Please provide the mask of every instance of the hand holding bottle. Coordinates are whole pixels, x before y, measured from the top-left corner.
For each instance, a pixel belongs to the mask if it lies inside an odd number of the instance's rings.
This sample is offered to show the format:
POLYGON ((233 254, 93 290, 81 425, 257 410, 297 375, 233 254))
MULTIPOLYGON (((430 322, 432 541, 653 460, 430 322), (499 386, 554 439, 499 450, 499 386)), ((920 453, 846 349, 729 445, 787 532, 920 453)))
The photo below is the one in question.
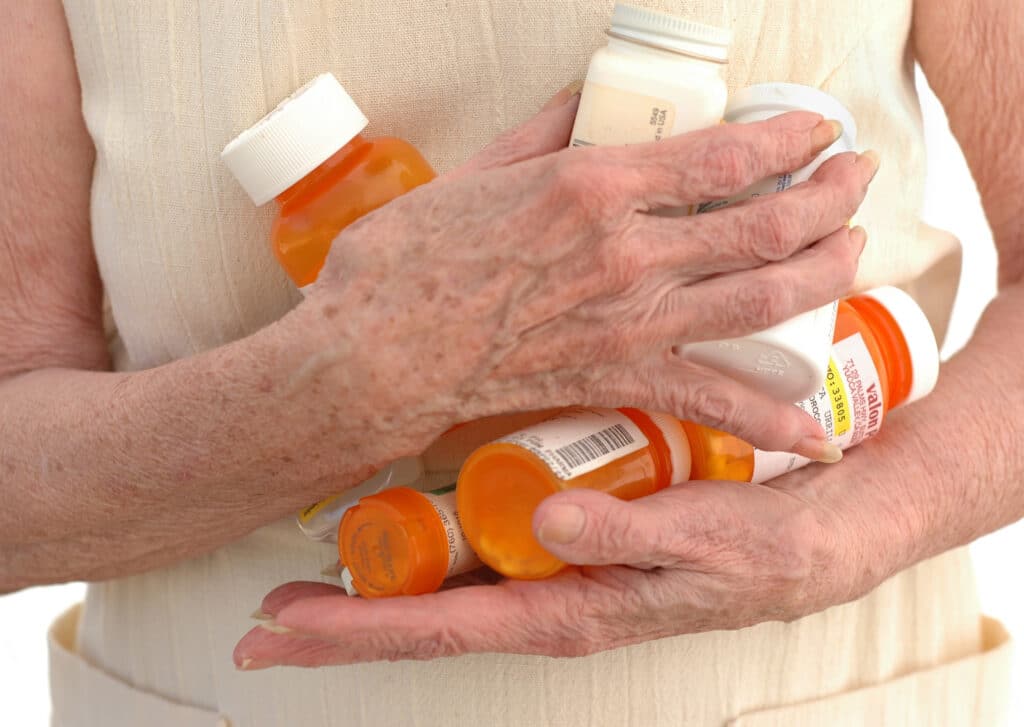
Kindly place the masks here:
MULTIPOLYGON (((380 412, 364 440, 392 446, 380 459, 412 451, 458 417, 575 403, 648 406, 730 429, 771 450, 814 449, 822 431, 793 406, 764 397, 666 353, 680 335, 706 338, 750 331, 836 298, 848 288, 864 238, 844 227, 877 167, 872 157, 838 156, 799 189, 698 217, 669 219, 646 215, 651 209, 730 195, 777 170, 800 168, 835 139, 837 130, 814 114, 790 114, 765 123, 713 129, 647 146, 565 151, 577 101, 564 91, 537 117, 504 136, 467 166, 367 216, 340 236, 316 287, 296 313, 319 339, 324 352, 310 361, 310 378, 349 377, 360 382, 380 412), (335 366, 343 341, 365 343, 345 348, 345 366, 335 366)), ((311 666, 391 658, 422 658, 479 651, 562 654, 587 653, 665 634, 750 623, 767 605, 749 600, 749 590, 762 582, 773 613, 794 613, 837 598, 812 579, 852 561, 838 544, 828 508, 819 513, 781 488, 709 483, 690 489, 670 489, 639 502, 624 502, 600 493, 563 493, 562 498, 598 498, 577 550, 558 554, 574 563, 607 562, 611 550, 638 566, 674 559, 679 565, 668 574, 627 567, 569 570, 553 580, 460 588, 426 596, 368 601, 349 598, 330 585, 291 583, 272 592, 261 608, 277 622, 248 634, 235 650, 236 663, 250 669, 285 663, 311 666), (780 545, 777 528, 789 523, 821 522, 780 545), (587 623, 570 623, 570 613, 589 613, 587 623), (757 555, 746 569, 745 553, 757 555)), ((867 578, 844 586, 867 588, 867 578)))
POLYGON ((319 351, 306 373, 362 389, 375 409, 365 440, 381 451, 366 451, 367 461, 377 462, 418 450, 453 424, 500 413, 575 404, 615 406, 627 403, 732 431, 767 449, 797 451, 817 460, 829 457, 822 431, 802 413, 698 365, 670 356, 669 349, 680 341, 711 340, 758 330, 841 296, 851 284, 865 235, 844 225, 862 199, 878 163, 872 156, 840 155, 822 167, 808 183, 783 194, 695 217, 671 218, 647 213, 733 194, 764 176, 804 165, 837 138, 838 128, 814 113, 794 113, 761 123, 718 127, 646 145, 565 150, 577 101, 568 97, 498 141, 465 171, 419 188, 358 221, 340 235, 309 298, 296 312, 319 351))

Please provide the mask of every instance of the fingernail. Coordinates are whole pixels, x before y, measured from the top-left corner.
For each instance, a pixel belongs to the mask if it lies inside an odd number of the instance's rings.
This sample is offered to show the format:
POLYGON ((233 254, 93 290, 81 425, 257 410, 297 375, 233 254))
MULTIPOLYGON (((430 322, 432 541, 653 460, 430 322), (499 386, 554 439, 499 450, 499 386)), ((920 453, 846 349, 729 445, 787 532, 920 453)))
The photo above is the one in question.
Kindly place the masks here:
POLYGON ((547 508, 547 512, 538 529, 537 536, 540 541, 549 543, 566 545, 575 542, 583 532, 586 521, 586 513, 577 505, 557 504, 547 508))
POLYGON ((862 251, 867 241, 867 231, 862 226, 855 226, 850 231, 851 242, 862 251))
POLYGON ((798 442, 793 448, 793 452, 818 462, 826 464, 834 464, 840 462, 843 457, 843 452, 838 446, 826 440, 815 437, 806 437, 798 442))
POLYGON ((551 98, 544 106, 543 110, 550 110, 566 104, 575 96, 581 92, 584 82, 577 80, 562 89, 551 98))
POLYGON ((879 169, 881 161, 879 154, 872 150, 860 154, 858 161, 863 161, 868 167, 871 173, 870 180, 873 180, 879 169))
POLYGON ((287 627, 278 624, 272 620, 259 624, 259 627, 271 633, 283 635, 293 633, 293 630, 287 627))
POLYGON ((239 670, 243 671, 248 669, 253 662, 253 658, 244 658, 238 668, 239 670))
POLYGON ((812 131, 811 136, 812 145, 815 151, 819 152, 825 150, 841 137, 844 131, 842 124, 838 121, 834 120, 825 120, 816 125, 812 131))
POLYGON ((270 620, 274 617, 270 614, 266 613, 259 609, 258 609, 249 616, 254 620, 265 621, 270 620))

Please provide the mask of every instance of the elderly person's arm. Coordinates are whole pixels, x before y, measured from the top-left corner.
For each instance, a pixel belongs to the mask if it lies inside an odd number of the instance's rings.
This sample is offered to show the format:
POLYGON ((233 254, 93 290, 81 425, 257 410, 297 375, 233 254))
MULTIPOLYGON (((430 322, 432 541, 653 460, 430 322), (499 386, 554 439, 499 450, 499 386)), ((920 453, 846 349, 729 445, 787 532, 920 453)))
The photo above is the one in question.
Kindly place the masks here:
POLYGON ((1024 517, 1024 420, 1018 411, 1024 389, 1024 216, 1021 199, 1024 182, 1024 45, 1024 4, 1017 0, 917 0, 913 40, 922 65, 945 106, 980 187, 999 250, 1001 289, 968 348, 943 369, 937 390, 925 400, 890 414, 882 434, 850 452, 840 467, 809 467, 764 486, 705 483, 686 484, 631 503, 579 489, 555 495, 540 507, 534 521, 539 539, 564 561, 585 565, 628 564, 568 572, 549 581, 459 588, 431 596, 372 602, 331 595, 324 585, 288 584, 268 595, 262 607, 276 622, 248 633, 236 649, 236 663, 252 669, 280 663, 307 665, 495 651, 565 655, 582 654, 673 634, 740 627, 768 620, 789 620, 856 598, 899 570, 1024 517))
POLYGON ((864 236, 842 225, 863 198, 871 166, 851 155, 835 158, 802 193, 705 218, 669 219, 645 212, 727 195, 766 174, 802 166, 833 141, 836 130, 814 114, 796 114, 745 129, 716 129, 654 146, 563 153, 578 99, 567 93, 448 178, 415 191, 354 225, 338 240, 314 293, 282 320, 243 340, 148 371, 111 373, 101 319, 101 281, 92 249, 88 220, 93 151, 83 120, 72 50, 60 0, 0 0, 4 36, 0 45, 0 169, 0 517, 0 591, 68 579, 101 579, 140 571, 208 551, 331 493, 342 491, 391 459, 421 450, 457 420, 573 403, 636 404, 733 427, 773 448, 799 447, 810 456, 825 457, 824 433, 807 417, 718 376, 666 356, 670 342, 740 334, 824 303, 850 285, 864 236), (797 286, 824 259, 829 271, 797 286), (769 220, 774 235, 752 234, 769 220))

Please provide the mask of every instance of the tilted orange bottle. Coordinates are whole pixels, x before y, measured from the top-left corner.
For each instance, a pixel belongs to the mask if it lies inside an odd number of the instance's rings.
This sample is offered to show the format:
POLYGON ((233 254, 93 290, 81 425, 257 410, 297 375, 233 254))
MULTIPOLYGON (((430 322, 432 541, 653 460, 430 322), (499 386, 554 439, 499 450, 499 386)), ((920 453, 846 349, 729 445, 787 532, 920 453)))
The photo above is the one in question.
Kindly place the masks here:
MULTIPOLYGON (((303 293, 314 283, 338 234, 353 222, 407 192, 436 178, 435 172, 421 154, 405 140, 389 137, 363 137, 367 118, 332 74, 322 74, 308 83, 261 120, 227 145, 221 158, 258 207, 276 198, 279 208, 271 233, 272 249, 283 269, 303 293)), ((339 518, 352 501, 344 494, 316 503, 298 514, 299 527, 312 539, 322 540, 335 538, 339 518)), ((421 469, 415 458, 406 458, 382 470, 359 489, 362 494, 396 484, 407 484, 421 469)))
POLYGON ((420 153, 406 141, 390 137, 366 138, 362 134, 369 121, 333 75, 323 73, 226 146, 221 158, 258 207, 276 198, 280 208, 271 233, 273 252, 290 278, 301 290, 314 282, 322 268, 334 238, 348 225, 410 190, 434 179, 436 174, 420 153))
POLYGON ((455 510, 454 485, 448 487, 424 493, 402 487, 391 489, 363 498, 345 513, 339 528, 338 547, 341 562, 347 570, 353 589, 364 597, 384 597, 435 592, 446 579, 479 568, 482 564, 468 545, 455 510))
MULTIPOLYGON (((731 435, 670 417, 628 409, 612 410, 578 409, 516 433, 476 450, 465 463, 458 478, 457 506, 468 542, 483 562, 509 578, 536 579, 554 575, 566 565, 543 548, 532 533, 532 518, 538 504, 549 495, 571 488, 595 488, 625 499, 637 498, 690 479, 705 479, 762 482, 806 464, 809 460, 787 453, 763 452, 731 435)), ((845 450, 876 434, 888 409, 920 399, 934 389, 939 369, 938 349, 930 326, 920 307, 905 293, 894 288, 882 288, 843 301, 839 306, 834 346, 825 384, 817 394, 797 404, 819 421, 830 440, 845 450)))

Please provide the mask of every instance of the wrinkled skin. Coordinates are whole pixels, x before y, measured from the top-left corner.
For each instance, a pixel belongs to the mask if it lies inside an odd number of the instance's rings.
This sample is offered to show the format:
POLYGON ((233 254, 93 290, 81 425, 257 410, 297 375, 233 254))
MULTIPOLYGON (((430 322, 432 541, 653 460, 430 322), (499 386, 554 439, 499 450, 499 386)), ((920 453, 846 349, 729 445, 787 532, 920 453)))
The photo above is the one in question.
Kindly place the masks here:
MULTIPOLYGON (((415 352, 404 382, 374 391, 381 401, 403 402, 409 415, 395 431, 415 431, 417 421, 443 418, 443 412, 417 408, 421 400, 470 418, 502 411, 545 408, 553 401, 599 401, 609 406, 643 401, 648 408, 681 413, 756 439, 764 446, 825 456, 819 429, 795 407, 780 404, 670 354, 672 342, 721 338, 768 326, 845 293, 852 281, 864 233, 846 228, 878 166, 873 155, 841 155, 822 167, 811 181, 788 192, 698 217, 668 218, 650 212, 731 195, 769 174, 799 168, 834 139, 835 131, 814 114, 793 114, 762 124, 709 130, 645 147, 564 151, 577 99, 556 98, 541 114, 444 179, 458 205, 415 191, 341 235, 320 281, 340 292, 317 293, 328 327, 339 310, 351 311, 344 324, 381 346, 415 352), (511 230, 537 229, 525 246, 511 230), (424 266, 425 260, 444 259, 446 266, 424 266), (382 249, 376 238, 402 243, 382 249)), ((861 593, 882 577, 866 568, 858 578, 838 578, 838 564, 851 563, 848 531, 804 473, 773 486, 692 482, 631 503, 590 491, 567 491, 544 502, 534 519, 540 542, 574 567, 547 581, 519 582, 478 574, 438 594, 373 601, 350 598, 328 583, 291 583, 268 594, 260 609, 274 620, 252 630, 237 646, 234 660, 243 669, 281 664, 315 666, 387 659, 423 659, 485 651, 574 656, 679 633, 740 627, 767 619, 790 619, 861 593)))
POLYGON ((815 459, 825 458, 821 429, 801 412, 670 354, 674 343, 730 337, 762 329, 841 296, 850 289, 864 241, 863 231, 845 226, 861 202, 878 163, 872 155, 841 154, 822 167, 811 181, 785 193, 702 216, 670 218, 650 212, 732 195, 763 176, 803 166, 835 138, 836 131, 815 114, 795 113, 761 124, 713 129, 646 146, 564 151, 578 97, 556 103, 444 179, 410 193, 352 226, 339 237, 304 312, 310 329, 323 333, 323 352, 306 368, 306 376, 324 376, 331 386, 366 390, 381 420, 372 426, 411 453, 458 420, 583 402, 608 406, 634 405, 670 412, 733 432, 769 449, 800 451, 815 459), (341 372, 330 368, 345 357, 341 372), (351 341, 373 342, 353 348, 351 341))

